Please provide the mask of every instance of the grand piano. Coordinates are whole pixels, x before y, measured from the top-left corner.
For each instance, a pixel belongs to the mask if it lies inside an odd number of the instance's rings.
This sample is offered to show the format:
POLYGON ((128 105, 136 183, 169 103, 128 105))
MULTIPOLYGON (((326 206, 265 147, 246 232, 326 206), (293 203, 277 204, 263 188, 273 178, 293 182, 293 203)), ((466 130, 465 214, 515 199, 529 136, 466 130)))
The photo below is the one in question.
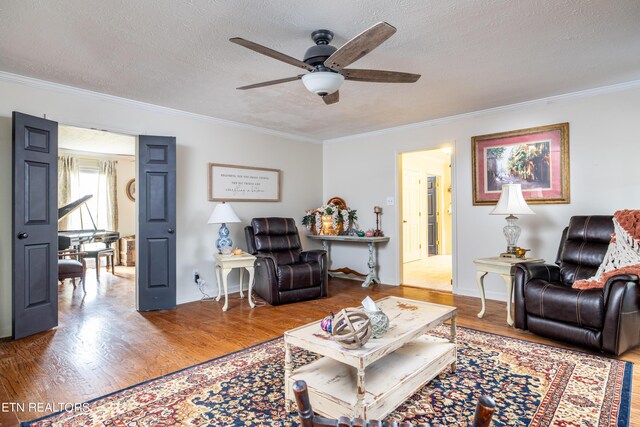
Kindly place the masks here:
POLYGON ((79 249, 81 244, 99 242, 105 243, 107 247, 111 247, 111 244, 119 240, 120 235, 118 231, 102 230, 98 229, 88 208, 85 203, 94 196, 90 194, 61 207, 58 210, 58 221, 60 221, 78 209, 84 206, 93 226, 93 229, 73 230, 58 230, 58 240, 59 250, 66 249, 71 247, 79 249))

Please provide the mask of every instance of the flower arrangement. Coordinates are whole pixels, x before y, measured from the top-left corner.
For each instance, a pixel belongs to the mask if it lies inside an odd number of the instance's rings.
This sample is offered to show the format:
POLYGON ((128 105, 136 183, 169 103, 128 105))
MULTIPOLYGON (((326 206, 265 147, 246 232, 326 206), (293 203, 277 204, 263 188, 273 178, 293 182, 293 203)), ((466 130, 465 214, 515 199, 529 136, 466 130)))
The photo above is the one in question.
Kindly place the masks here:
POLYGON ((302 225, 305 226, 310 232, 314 227, 318 234, 322 228, 322 216, 331 216, 333 227, 336 231, 342 224, 342 228, 345 232, 351 228, 357 228, 357 210, 353 210, 347 207, 342 209, 338 206, 333 204, 327 204, 316 209, 307 211, 302 220, 302 225))

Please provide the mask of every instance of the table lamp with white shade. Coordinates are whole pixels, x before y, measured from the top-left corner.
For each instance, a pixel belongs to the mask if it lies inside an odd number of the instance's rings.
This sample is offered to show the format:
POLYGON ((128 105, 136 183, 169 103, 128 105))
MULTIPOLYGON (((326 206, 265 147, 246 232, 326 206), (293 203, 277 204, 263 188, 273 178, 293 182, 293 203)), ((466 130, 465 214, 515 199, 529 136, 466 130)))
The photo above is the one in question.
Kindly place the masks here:
POLYGON ((514 254, 516 253, 517 242, 521 232, 521 228, 516 224, 518 217, 515 215, 523 215, 536 214, 528 206, 524 198, 520 184, 503 184, 500 198, 495 208, 490 214, 493 215, 508 215, 506 218, 508 225, 503 228, 503 232, 508 244, 507 249, 507 253, 514 254))
POLYGON ((229 238, 229 230, 226 225, 228 223, 237 223, 241 222, 240 218, 235 213, 230 204, 223 202, 215 207, 208 221, 209 224, 221 224, 219 231, 219 237, 216 241, 216 248, 220 251, 223 246, 232 247, 233 243, 232 239, 229 238))

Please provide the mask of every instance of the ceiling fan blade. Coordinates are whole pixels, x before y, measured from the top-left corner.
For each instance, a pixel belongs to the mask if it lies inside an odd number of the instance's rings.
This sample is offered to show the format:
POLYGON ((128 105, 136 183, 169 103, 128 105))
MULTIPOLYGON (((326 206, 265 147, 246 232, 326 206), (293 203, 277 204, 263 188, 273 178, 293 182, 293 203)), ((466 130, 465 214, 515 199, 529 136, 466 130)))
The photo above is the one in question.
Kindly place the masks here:
POLYGON ((293 81, 301 79, 302 75, 298 75, 298 76, 263 82, 245 86, 239 87, 236 89, 240 90, 244 90, 262 87, 274 85, 293 81))
POLYGON ((322 98, 325 103, 325 104, 330 105, 338 102, 339 100, 339 91, 335 91, 337 92, 323 96, 322 98))
POLYGON ((379 70, 357 69, 343 69, 341 72, 346 80, 383 83, 415 83, 422 75, 402 72, 379 70))
POLYGON ((324 65, 329 68, 338 71, 366 55, 389 38, 396 32, 396 28, 385 22, 380 22, 359 34, 350 40, 325 60, 324 65))
POLYGON ((277 60, 311 71, 315 68, 299 60, 292 57, 256 43, 237 37, 228 39, 231 42, 242 46, 254 51, 270 57, 277 60))

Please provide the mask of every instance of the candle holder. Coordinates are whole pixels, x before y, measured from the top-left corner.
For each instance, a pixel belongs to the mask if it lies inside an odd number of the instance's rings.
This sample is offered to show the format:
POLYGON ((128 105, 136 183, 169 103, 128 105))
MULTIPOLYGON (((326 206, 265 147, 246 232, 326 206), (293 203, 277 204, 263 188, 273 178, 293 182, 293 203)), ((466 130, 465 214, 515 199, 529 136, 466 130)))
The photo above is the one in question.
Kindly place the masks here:
POLYGON ((383 237, 384 235, 379 225, 380 224, 380 220, 379 219, 382 212, 382 208, 378 206, 374 206, 374 212, 376 215, 376 229, 374 232, 374 237, 383 237))

